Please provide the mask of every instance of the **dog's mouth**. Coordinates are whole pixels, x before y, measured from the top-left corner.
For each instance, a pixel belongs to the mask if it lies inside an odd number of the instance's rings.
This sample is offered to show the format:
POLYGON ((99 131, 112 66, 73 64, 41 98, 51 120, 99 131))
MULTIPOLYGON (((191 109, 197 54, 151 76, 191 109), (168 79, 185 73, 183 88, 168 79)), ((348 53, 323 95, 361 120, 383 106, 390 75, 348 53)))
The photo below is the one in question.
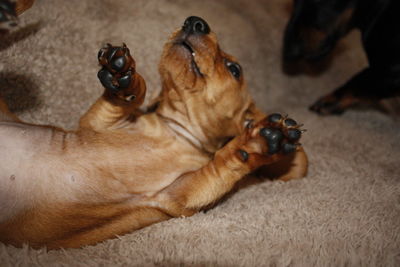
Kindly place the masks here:
POLYGON ((195 52, 191 45, 186 41, 182 41, 181 44, 184 48, 186 48, 191 54, 193 58, 195 56, 195 52))
POLYGON ((215 34, 211 31, 207 23, 201 18, 192 16, 186 19, 182 28, 174 32, 167 43, 164 47, 164 53, 160 65, 160 70, 163 75, 169 73, 169 79, 181 80, 181 82, 191 83, 203 83, 206 77, 210 75, 214 72, 219 49, 215 34))
POLYGON ((190 53, 191 61, 190 63, 195 73, 200 76, 203 76, 203 74, 200 69, 195 59, 196 55, 196 51, 195 50, 189 41, 185 39, 179 41, 177 41, 176 44, 182 47, 190 53))

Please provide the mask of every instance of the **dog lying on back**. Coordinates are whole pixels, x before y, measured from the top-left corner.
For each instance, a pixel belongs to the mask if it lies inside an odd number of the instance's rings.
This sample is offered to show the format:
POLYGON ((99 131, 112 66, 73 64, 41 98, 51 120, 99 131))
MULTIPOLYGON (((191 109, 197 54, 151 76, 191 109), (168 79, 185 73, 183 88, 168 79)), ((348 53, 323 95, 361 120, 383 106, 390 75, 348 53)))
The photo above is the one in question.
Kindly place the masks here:
POLYGON ((294 4, 293 12, 285 31, 283 56, 286 63, 304 60, 311 62, 318 60, 326 56, 334 47, 337 41, 352 29, 356 28, 360 30, 362 35, 362 43, 370 65, 357 74, 346 83, 331 93, 321 98, 309 108, 320 114, 340 114, 350 107, 361 104, 373 104, 382 99, 400 95, 400 33, 398 29, 400 22, 400 2, 396 0, 296 0, 294 4))
POLYGON ((245 86, 242 69, 235 59, 221 50, 215 35, 203 19, 196 17, 188 17, 182 28, 174 32, 165 46, 159 67, 162 80, 162 90, 157 102, 149 112, 143 114, 138 108, 143 102, 146 90, 143 78, 136 72, 134 59, 125 45, 119 47, 108 45, 101 49, 98 56, 101 67, 98 76, 105 89, 104 93, 81 119, 79 129, 71 132, 49 126, 40 126, 22 123, 8 111, 5 103, 1 103, 0 124, 0 241, 17 246, 27 243, 34 247, 46 246, 50 248, 75 247, 96 243, 172 217, 189 216, 215 202, 231 189, 237 181, 262 166, 281 168, 281 179, 286 180, 302 177, 307 173, 307 157, 298 143, 301 136, 300 126, 294 120, 275 113, 266 116, 257 109, 245 86))

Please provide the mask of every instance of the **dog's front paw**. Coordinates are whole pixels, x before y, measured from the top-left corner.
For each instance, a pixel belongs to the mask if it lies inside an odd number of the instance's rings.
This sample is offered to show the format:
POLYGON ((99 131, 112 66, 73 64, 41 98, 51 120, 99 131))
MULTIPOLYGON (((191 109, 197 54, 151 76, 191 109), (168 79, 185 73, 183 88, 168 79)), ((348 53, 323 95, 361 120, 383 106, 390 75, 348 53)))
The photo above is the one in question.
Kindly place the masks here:
POLYGON ((98 54, 98 60, 102 68, 98 73, 98 77, 101 83, 110 93, 127 102, 138 101, 138 96, 143 96, 144 94, 143 90, 145 90, 144 85, 140 84, 142 78, 135 72, 135 62, 130 53, 128 47, 124 44, 121 46, 113 46, 108 43, 105 47, 101 48, 98 54))
POLYGON ((331 93, 317 100, 313 105, 309 107, 310 110, 315 112, 319 114, 320 115, 340 115, 349 107, 355 104, 356 103, 356 99, 350 95, 342 96, 336 96, 335 93, 331 93))
POLYGON ((249 124, 249 126, 242 138, 242 146, 238 149, 237 154, 242 161, 250 164, 252 168, 257 168, 263 165, 275 162, 282 158, 287 154, 295 152, 300 145, 299 142, 302 134, 301 125, 298 125, 296 121, 292 119, 277 113, 274 113, 254 125, 249 124))

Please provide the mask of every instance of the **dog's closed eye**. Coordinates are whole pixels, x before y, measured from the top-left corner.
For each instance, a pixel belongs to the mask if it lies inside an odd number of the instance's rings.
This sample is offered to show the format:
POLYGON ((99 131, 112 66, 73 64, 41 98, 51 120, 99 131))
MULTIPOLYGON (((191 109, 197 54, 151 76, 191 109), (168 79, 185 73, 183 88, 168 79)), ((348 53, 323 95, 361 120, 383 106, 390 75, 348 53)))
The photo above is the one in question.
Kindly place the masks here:
POLYGON ((234 62, 232 62, 228 60, 226 60, 226 63, 225 63, 228 69, 231 73, 236 79, 239 79, 241 75, 241 68, 239 64, 234 62))

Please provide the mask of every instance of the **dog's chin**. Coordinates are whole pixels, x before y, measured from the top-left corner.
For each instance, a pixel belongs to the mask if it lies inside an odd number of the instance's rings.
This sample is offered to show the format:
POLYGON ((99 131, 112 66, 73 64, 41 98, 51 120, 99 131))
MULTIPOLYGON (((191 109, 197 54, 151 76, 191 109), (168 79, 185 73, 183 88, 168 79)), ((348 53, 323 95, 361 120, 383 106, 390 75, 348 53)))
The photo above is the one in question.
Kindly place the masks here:
POLYGON ((190 43, 186 41, 182 41, 175 44, 173 45, 177 47, 177 55, 181 57, 184 65, 188 67, 187 69, 193 72, 195 74, 194 75, 202 77, 203 75, 196 60, 196 52, 190 43))
POLYGON ((174 43, 169 43, 164 51, 164 55, 160 64, 160 73, 164 81, 168 81, 173 83, 177 86, 183 88, 189 88, 189 87, 193 89, 199 85, 198 82, 202 81, 204 77, 199 66, 196 61, 196 52, 182 43, 174 43))

